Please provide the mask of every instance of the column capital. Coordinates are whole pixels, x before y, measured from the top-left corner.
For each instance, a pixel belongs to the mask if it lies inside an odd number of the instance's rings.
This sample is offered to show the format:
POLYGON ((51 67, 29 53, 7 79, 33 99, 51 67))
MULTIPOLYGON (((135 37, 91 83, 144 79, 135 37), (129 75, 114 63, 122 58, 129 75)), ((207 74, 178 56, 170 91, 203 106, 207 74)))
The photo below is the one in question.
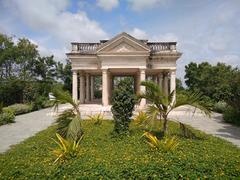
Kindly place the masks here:
POLYGON ((102 73, 108 73, 108 69, 102 69, 102 73))
POLYGON ((171 75, 175 75, 176 74, 176 70, 171 70, 170 73, 171 75))
POLYGON ((145 68, 143 69, 139 69, 139 70, 141 74, 145 74, 146 69, 145 68))
POLYGON ((158 76, 162 78, 163 76, 163 72, 161 72, 157 75, 160 75, 158 76))
POLYGON ((79 71, 79 75, 82 76, 84 75, 84 71, 79 71))
POLYGON ((76 75, 78 71, 76 70, 72 70, 73 75, 76 75))

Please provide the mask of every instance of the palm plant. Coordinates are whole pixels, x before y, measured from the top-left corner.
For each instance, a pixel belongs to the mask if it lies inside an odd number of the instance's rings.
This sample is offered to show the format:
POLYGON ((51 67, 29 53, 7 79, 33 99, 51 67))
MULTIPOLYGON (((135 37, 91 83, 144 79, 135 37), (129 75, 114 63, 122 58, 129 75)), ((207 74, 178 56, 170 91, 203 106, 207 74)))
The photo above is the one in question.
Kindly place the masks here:
POLYGON ((57 157, 55 161, 53 162, 55 163, 60 160, 65 160, 76 157, 79 155, 80 151, 80 144, 83 137, 82 135, 78 140, 79 141, 71 141, 63 138, 60 134, 56 133, 57 141, 54 138, 53 140, 58 146, 57 148, 53 149, 52 150, 53 154, 57 157))
POLYGON ((167 131, 168 127, 168 116, 171 111, 176 108, 180 106, 186 105, 190 105, 198 109, 199 109, 207 115, 210 116, 211 110, 210 112, 210 108, 206 102, 202 101, 202 95, 199 93, 190 93, 187 95, 177 96, 177 99, 175 103, 174 97, 175 91, 172 91, 169 95, 165 95, 162 91, 160 86, 157 84, 151 81, 144 81, 140 83, 142 84, 141 85, 146 87, 146 92, 139 95, 139 99, 144 98, 152 103, 148 105, 147 109, 147 113, 154 119, 161 118, 159 119, 163 118, 163 133, 164 135, 167 131))
POLYGON ((54 110, 57 111, 60 104, 67 103, 69 103, 72 107, 69 109, 65 110, 57 117, 58 129, 59 134, 65 138, 75 141, 82 137, 83 132, 81 126, 81 116, 79 107, 80 103, 77 101, 73 100, 70 94, 70 93, 67 92, 59 89, 54 89, 53 92, 53 94, 55 98, 53 101, 54 110))

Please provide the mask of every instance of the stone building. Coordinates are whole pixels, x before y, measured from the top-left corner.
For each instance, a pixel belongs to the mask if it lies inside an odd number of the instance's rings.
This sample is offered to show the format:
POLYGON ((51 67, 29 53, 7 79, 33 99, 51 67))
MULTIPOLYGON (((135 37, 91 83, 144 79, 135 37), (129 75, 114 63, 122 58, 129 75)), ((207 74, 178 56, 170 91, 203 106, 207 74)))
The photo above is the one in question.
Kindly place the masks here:
MULTIPOLYGON (((148 42, 148 40, 140 40, 135 38, 124 32, 109 40, 102 40, 98 43, 83 43, 73 42, 71 52, 66 54, 72 64, 72 71, 73 75, 72 82, 72 93, 73 99, 77 100, 79 99, 81 103, 90 103, 94 102, 94 77, 98 76, 102 76, 102 106, 108 106, 109 104, 113 87, 113 78, 117 76, 130 76, 134 78, 134 85, 136 93, 142 92, 146 91, 144 87, 140 86, 140 82, 147 79, 151 79, 160 85, 165 93, 166 95, 176 89, 176 61, 182 54, 176 50, 176 42, 148 42)), ((143 99, 140 103, 140 107, 143 107, 147 102, 143 99)))

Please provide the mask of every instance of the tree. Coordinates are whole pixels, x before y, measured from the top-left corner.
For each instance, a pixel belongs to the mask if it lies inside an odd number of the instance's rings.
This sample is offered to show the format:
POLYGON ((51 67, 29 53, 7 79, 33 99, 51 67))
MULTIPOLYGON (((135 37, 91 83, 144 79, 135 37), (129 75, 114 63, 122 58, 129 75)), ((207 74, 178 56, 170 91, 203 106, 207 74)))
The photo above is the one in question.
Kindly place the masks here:
POLYGON ((175 91, 172 91, 169 95, 165 95, 162 91, 160 86, 157 84, 151 81, 145 81, 141 82, 141 85, 146 87, 146 92, 142 94, 139 95, 139 99, 144 98, 152 103, 152 104, 148 105, 148 109, 147 111, 150 116, 155 116, 150 118, 155 119, 157 119, 157 117, 163 118, 163 134, 167 134, 168 124, 168 116, 171 111, 176 108, 180 106, 186 105, 190 105, 203 111, 205 114, 210 115, 210 111, 208 105, 204 102, 202 100, 201 94, 199 93, 191 93, 187 95, 185 95, 177 96, 177 99, 175 103, 174 100, 174 95, 175 91))
POLYGON ((14 42, 13 42, 12 38, 2 34, 0 34, 0 78, 3 79, 7 79, 13 76, 13 68, 16 61, 16 46, 14 46, 14 42))
POLYGON ((232 67, 223 63, 218 63, 218 64, 214 66, 209 64, 210 63, 205 62, 198 64, 191 62, 191 63, 186 66, 185 65, 185 70, 186 74, 185 77, 186 81, 185 82, 189 89, 189 90, 194 91, 199 91, 204 95, 209 97, 215 101, 217 101, 217 102, 222 100, 226 97, 230 96, 230 91, 231 87, 229 83, 233 77, 234 72, 236 72, 236 68, 232 68, 232 67))
POLYGON ((185 90, 182 83, 181 79, 176 78, 176 89, 177 91, 181 91, 185 90))
POLYGON ((71 94, 72 90, 72 69, 71 62, 68 60, 66 60, 66 65, 62 64, 63 63, 58 62, 56 68, 57 68, 57 72, 58 78, 62 80, 64 85, 63 84, 63 89, 69 91, 71 94))
POLYGON ((19 38, 17 45, 17 52, 16 61, 18 69, 17 70, 20 78, 24 80, 29 79, 31 79, 32 76, 35 76, 34 71, 36 59, 39 57, 39 53, 37 49, 37 46, 29 41, 28 39, 24 38, 20 39, 19 38))
POLYGON ((136 100, 134 93, 134 88, 133 90, 131 82, 128 77, 118 82, 116 89, 114 89, 112 97, 112 106, 111 110, 113 115, 114 121, 114 132, 116 132, 118 134, 122 134, 128 132, 129 128, 129 124, 131 120, 132 114, 136 100))
POLYGON ((78 141, 82 136, 83 132, 81 126, 81 116, 79 107, 80 103, 81 102, 73 100, 71 94, 68 92, 57 88, 53 90, 53 95, 54 95, 56 99, 55 99, 53 104, 55 110, 58 110, 59 105, 64 103, 68 103, 73 107, 70 109, 68 109, 62 112, 57 118, 58 126, 58 130, 59 134, 65 138, 69 139, 67 140, 78 141))
POLYGON ((3 101, 4 105, 8 105, 16 103, 31 103, 39 98, 43 99, 47 98, 53 84, 57 83, 57 71, 58 65, 52 56, 45 57, 41 57, 35 44, 31 43, 31 41, 25 38, 18 39, 17 43, 13 43, 13 38, 2 34, 0 34, 0 101, 3 101))

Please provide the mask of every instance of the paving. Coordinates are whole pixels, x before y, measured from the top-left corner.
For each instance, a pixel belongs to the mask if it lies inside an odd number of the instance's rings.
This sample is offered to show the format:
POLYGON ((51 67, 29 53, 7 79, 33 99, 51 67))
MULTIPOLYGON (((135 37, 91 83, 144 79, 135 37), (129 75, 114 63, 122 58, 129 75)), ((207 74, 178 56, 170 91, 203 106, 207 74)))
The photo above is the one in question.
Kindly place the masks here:
MULTIPOLYGON (((13 145, 17 144, 43 130, 52 125, 55 121, 56 112, 54 112, 52 108, 45 109, 29 113, 22 115, 16 116, 16 123, 0 126, 0 153, 7 151, 13 145)), ((190 125, 195 128, 205 132, 224 139, 240 147, 240 128, 223 122, 221 114, 216 113, 212 113, 211 119, 198 111, 194 111, 193 107, 185 106, 184 107, 178 108, 169 114, 169 118, 179 121, 186 124, 190 125)), ((110 109, 110 106, 106 107, 102 107, 101 105, 85 104, 80 106, 82 118, 86 118, 88 115, 92 115, 100 112, 104 114, 105 118, 109 119, 112 117, 110 109)), ((69 105, 62 105, 59 109, 59 113, 66 109, 70 107, 69 105)))
POLYGON ((54 123, 54 118, 51 114, 52 111, 51 108, 46 108, 48 109, 44 109, 37 111, 21 115, 16 116, 15 121, 17 122, 1 126, 0 127, 0 153, 7 151, 10 147, 12 145, 18 144, 20 142, 36 134, 36 133, 45 129, 54 123))
POLYGON ((216 113, 212 113, 211 116, 212 117, 208 117, 199 111, 195 111, 195 109, 189 106, 185 106, 178 108, 171 113, 170 113, 169 117, 172 119, 176 120, 189 125, 206 133, 209 134, 219 137, 228 141, 239 147, 240 147, 240 127, 235 126, 224 122, 223 119, 222 114, 216 113))

